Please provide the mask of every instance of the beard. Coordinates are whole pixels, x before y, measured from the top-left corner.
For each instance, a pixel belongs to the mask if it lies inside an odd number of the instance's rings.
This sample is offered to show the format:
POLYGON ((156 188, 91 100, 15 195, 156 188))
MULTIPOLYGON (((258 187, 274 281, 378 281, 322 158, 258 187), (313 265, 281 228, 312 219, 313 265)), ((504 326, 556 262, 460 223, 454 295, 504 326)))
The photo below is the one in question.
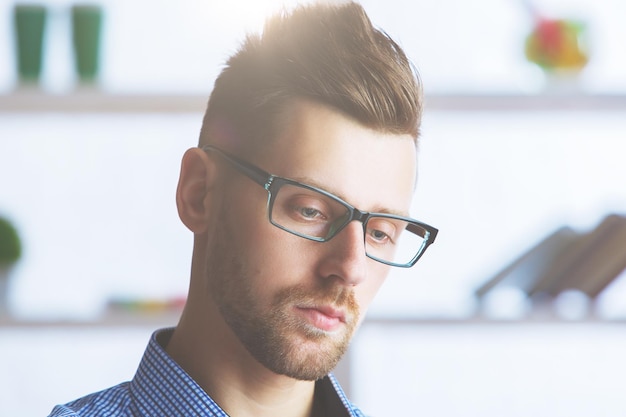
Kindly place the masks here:
POLYGON ((263 302, 252 285, 255 277, 258 286, 263 284, 253 273, 228 237, 234 236, 223 229, 223 223, 216 234, 213 247, 207 257, 208 261, 206 274, 211 295, 225 321, 250 354, 265 367, 276 373, 300 380, 317 380, 328 374, 337 364, 346 351, 358 323, 359 309, 352 289, 343 285, 335 278, 321 278, 314 288, 302 285, 295 285, 283 288, 274 294, 268 302, 263 302), (296 313, 296 307, 313 307, 321 305, 331 305, 346 312, 345 321, 336 332, 327 332, 312 325, 296 313))

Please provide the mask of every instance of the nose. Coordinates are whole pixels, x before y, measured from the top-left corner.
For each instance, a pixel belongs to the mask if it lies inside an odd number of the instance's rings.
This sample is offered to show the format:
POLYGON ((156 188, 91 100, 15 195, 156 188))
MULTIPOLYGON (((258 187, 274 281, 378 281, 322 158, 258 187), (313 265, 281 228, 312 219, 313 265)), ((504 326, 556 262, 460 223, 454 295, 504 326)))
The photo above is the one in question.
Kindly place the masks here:
POLYGON ((364 233, 362 223, 358 221, 352 221, 348 225, 329 241, 322 244, 324 247, 324 255, 320 265, 320 271, 324 277, 341 279, 346 286, 355 286, 366 280, 367 270, 366 268, 368 259, 365 253, 364 233))

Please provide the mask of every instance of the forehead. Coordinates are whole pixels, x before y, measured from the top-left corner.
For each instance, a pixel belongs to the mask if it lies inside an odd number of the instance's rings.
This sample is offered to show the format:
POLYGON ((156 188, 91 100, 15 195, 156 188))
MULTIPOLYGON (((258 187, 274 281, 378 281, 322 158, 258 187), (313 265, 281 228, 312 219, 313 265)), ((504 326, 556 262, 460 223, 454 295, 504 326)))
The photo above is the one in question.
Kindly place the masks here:
POLYGON ((408 213, 413 192, 416 174, 416 150, 412 136, 384 133, 368 128, 341 113, 323 105, 306 101, 297 101, 286 114, 280 134, 271 140, 255 159, 258 164, 273 174, 295 179, 318 187, 337 195, 362 210, 408 213))

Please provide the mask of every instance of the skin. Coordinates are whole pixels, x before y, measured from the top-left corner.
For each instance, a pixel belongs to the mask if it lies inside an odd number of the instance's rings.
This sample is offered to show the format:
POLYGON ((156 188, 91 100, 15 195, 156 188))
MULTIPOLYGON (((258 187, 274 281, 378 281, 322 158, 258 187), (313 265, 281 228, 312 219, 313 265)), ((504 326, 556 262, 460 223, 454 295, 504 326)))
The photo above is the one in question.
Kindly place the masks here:
MULTIPOLYGON (((314 380, 333 369, 373 298, 386 278, 389 267, 365 257, 362 223, 352 222, 328 243, 311 242, 281 230, 268 223, 266 209, 267 191, 232 169, 215 155, 193 148, 184 154, 177 194, 177 204, 181 220, 195 234, 190 291, 183 315, 167 347, 168 352, 230 416, 314 416, 314 380), (340 323, 324 314, 324 308, 332 308, 342 316, 340 323), (274 334, 265 347, 260 340, 267 334, 274 334), (281 349, 284 356, 276 357, 275 352, 281 349)), ((382 133, 365 127, 339 112, 313 102, 297 101, 290 109, 282 132, 252 162, 269 172, 317 186, 335 194, 362 210, 408 214, 414 187, 416 164, 415 146, 411 136, 382 133)))

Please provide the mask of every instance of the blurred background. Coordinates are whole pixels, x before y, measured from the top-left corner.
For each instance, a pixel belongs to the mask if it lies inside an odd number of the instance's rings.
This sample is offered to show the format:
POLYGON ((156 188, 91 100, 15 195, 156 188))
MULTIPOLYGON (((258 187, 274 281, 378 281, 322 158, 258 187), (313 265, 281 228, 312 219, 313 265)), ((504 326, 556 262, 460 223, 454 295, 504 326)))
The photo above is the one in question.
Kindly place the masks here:
MULTIPOLYGON (((413 269, 392 271, 339 373, 353 399, 370 415, 557 416, 623 416, 626 409, 618 383, 624 370, 626 294, 626 230, 619 220, 608 238, 581 243, 578 238, 591 235, 608 215, 626 216, 626 152, 626 4, 620 0, 441 0, 435 3, 422 0, 362 1, 372 20, 401 44, 419 71, 426 93, 420 150, 419 179, 412 215, 440 229, 437 241, 413 269), (601 278, 591 298, 582 285, 556 284, 546 305, 528 295, 550 268, 560 268, 562 277, 589 270, 585 283, 601 278), (568 230, 567 239, 547 239, 559 230, 568 230), (494 288, 477 298, 476 291, 491 282, 494 288)), ((19 237, 19 255, 0 270, 6 270, 0 331, 0 415, 45 415, 53 405, 131 378, 153 328, 174 324, 188 285, 192 237, 178 219, 173 198, 183 151, 196 144, 204 105, 225 59, 234 52, 247 31, 259 31, 266 15, 296 1, 110 0, 80 6, 68 0, 47 0, 39 10, 14 1, 0 2, 0 213, 19 237), (37 36, 26 41, 17 28, 41 28, 41 60, 20 54, 18 37, 31 53, 37 50, 37 36)))

